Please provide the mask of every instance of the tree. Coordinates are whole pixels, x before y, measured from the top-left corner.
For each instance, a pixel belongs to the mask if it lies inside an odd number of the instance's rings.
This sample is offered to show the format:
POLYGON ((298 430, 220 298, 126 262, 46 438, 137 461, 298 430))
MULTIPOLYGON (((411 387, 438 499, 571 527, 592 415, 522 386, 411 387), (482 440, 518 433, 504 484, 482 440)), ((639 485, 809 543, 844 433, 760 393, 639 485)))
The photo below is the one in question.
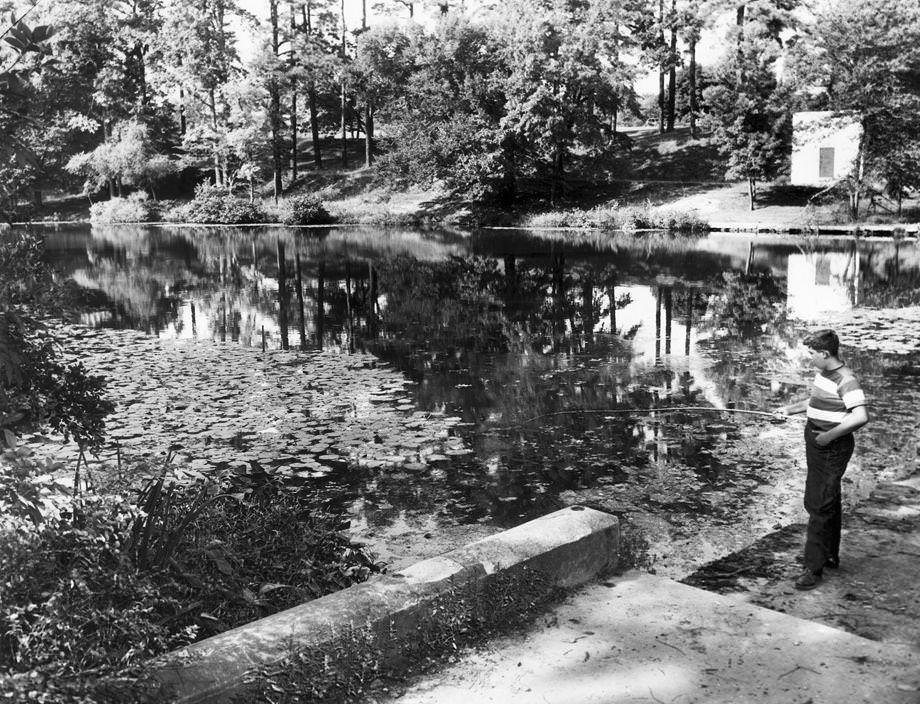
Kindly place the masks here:
POLYGON ((797 52, 797 75, 803 89, 818 85, 824 88, 824 106, 837 112, 858 115, 864 131, 853 172, 847 180, 852 216, 858 217, 861 197, 870 189, 882 185, 899 204, 906 191, 920 188, 920 35, 920 8, 914 3, 890 3, 883 0, 862 0, 858 3, 838 1, 818 14, 797 52))
POLYGON ((716 70, 715 83, 703 93, 708 112, 705 119, 721 152, 727 158, 726 179, 746 179, 749 189, 750 208, 754 211, 758 183, 776 178, 786 166, 791 138, 791 111, 788 91, 779 84, 776 74, 776 63, 780 56, 780 45, 772 34, 770 25, 751 20, 739 28, 740 35, 735 49, 716 70))
POLYGON ((119 196, 121 196, 123 183, 146 188, 156 200, 155 183, 176 170, 174 163, 168 156, 157 152, 150 138, 149 130, 145 125, 135 121, 129 121, 112 127, 112 140, 104 142, 90 152, 83 152, 73 156, 65 167, 69 172, 86 176, 84 191, 89 192, 111 182, 116 182, 119 196))
POLYGON ((506 80, 507 112, 501 123, 514 134, 530 157, 549 170, 551 200, 555 201, 561 195, 571 151, 575 148, 595 152, 608 148, 608 118, 617 108, 623 69, 619 48, 620 5, 614 0, 596 0, 592 3, 557 0, 540 0, 537 12, 532 1, 512 0, 505 5, 501 34, 508 76, 506 80))
POLYGON ((437 23, 430 34, 414 23, 402 28, 408 41, 396 40, 403 48, 393 57, 404 56, 404 63, 393 65, 390 70, 397 71, 391 78, 393 91, 379 108, 389 127, 388 150, 377 163, 378 172, 391 182, 425 184, 440 180, 457 192, 473 198, 499 198, 507 202, 515 197, 518 162, 517 144, 512 130, 501 123, 506 111, 505 89, 507 72, 500 38, 490 25, 474 24, 462 13, 450 13, 437 23))
POLYGON ((366 165, 370 167, 373 157, 373 117, 375 109, 398 95, 409 76, 411 65, 407 57, 411 47, 411 36, 394 24, 383 24, 363 32, 358 36, 356 55, 352 70, 352 79, 359 99, 364 105, 366 141, 366 165))
POLYGON ((227 97, 227 88, 231 81, 239 77, 240 69, 235 36, 230 28, 230 16, 236 15, 246 20, 252 20, 233 0, 196 0, 192 3, 181 0, 166 0, 164 24, 157 43, 164 59, 158 79, 169 86, 175 86, 180 94, 182 119, 189 123, 184 132, 182 145, 188 162, 195 166, 209 160, 216 185, 225 185, 228 177, 226 134, 230 107, 227 97))
POLYGON ((43 126, 35 109, 37 91, 32 79, 53 64, 49 42, 55 31, 48 25, 29 26, 23 19, 28 12, 17 18, 14 14, 11 24, 0 35, 3 41, 0 45, 0 199, 7 201, 9 205, 7 212, 12 213, 19 195, 26 185, 34 181, 40 170, 40 161, 35 149, 38 143, 32 138, 43 126))
POLYGON ((697 133, 697 126, 696 122, 699 109, 698 68, 696 54, 697 46, 703 29, 706 25, 708 13, 707 3, 702 0, 689 0, 681 11, 680 23, 682 37, 687 46, 688 58, 688 67, 685 73, 688 85, 685 92, 687 105, 686 110, 690 129, 691 137, 696 139, 697 133))
POLYGON ((337 39, 336 17, 330 9, 329 0, 307 0, 300 4, 301 18, 292 37, 291 48, 292 60, 288 73, 292 92, 296 91, 298 86, 305 86, 306 90, 313 151, 314 166, 318 169, 323 165, 320 130, 324 120, 329 118, 321 111, 321 96, 330 91, 339 65, 334 49, 337 39))

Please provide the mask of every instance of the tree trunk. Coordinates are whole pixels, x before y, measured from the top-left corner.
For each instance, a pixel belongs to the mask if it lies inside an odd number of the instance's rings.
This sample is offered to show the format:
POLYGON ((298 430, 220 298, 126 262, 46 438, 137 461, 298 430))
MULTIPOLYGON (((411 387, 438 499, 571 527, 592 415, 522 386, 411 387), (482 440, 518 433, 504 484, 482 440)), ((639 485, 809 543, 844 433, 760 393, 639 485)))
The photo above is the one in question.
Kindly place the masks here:
POLYGON ((178 108, 179 126, 179 132, 180 136, 184 136, 187 129, 185 99, 184 90, 180 85, 179 92, 179 104, 178 108))
POLYGON ((672 0, 672 5, 670 17, 671 26, 670 35, 668 78, 667 121, 667 131, 670 132, 674 130, 675 122, 676 98, 676 73, 677 53, 676 0, 672 0))
MULTIPOLYGON (((315 81, 311 78, 307 92, 311 129, 311 136, 313 151, 314 166, 318 170, 322 168, 322 157, 317 117, 317 97, 315 85, 315 81)), ((308 37, 312 39, 312 3, 308 0, 302 8, 308 37)))
POLYGON ((300 350, 306 350, 307 346, 305 322, 305 307, 301 263, 299 251, 295 255, 295 272, 297 288, 299 323, 299 328, 300 350))
MULTIPOLYGON (((661 62, 661 57, 659 54, 659 65, 658 69, 659 77, 659 91, 658 95, 659 117, 659 133, 664 133, 666 128, 665 117, 666 104, 665 85, 665 73, 663 64, 661 62)), ((664 46, 664 31, 663 27, 664 19, 664 0, 659 0, 659 15, 658 19, 659 25, 659 37, 658 35, 659 52, 664 46)))
MULTIPOLYGON (((219 134, 215 92, 212 87, 208 92, 209 100, 209 108, 211 117, 212 127, 214 134, 219 134)), ((213 153, 213 166, 215 178, 215 185, 220 186, 224 185, 224 180, 222 176, 219 151, 215 142, 213 153)))
POLYGON ((369 99, 365 106, 365 166, 370 167, 373 160, 373 108, 369 99))
MULTIPOLYGON (((269 120, 270 124, 273 174, 274 199, 277 204, 283 188, 282 179, 283 164, 281 138, 281 120, 280 89, 277 77, 273 71, 269 84, 270 105, 269 112, 269 120)), ((269 0, 272 44, 272 52, 277 60, 279 54, 278 0, 269 0)))
POLYGON ((672 290, 670 286, 665 288, 664 293, 665 321, 665 334, 664 355, 671 355, 671 335, 672 331, 673 303, 672 290))
POLYGON ((750 210, 753 211, 755 210, 756 186, 756 181, 754 177, 749 177, 748 180, 749 192, 750 210))
POLYGON ((277 249, 278 285, 279 307, 279 326, 281 338, 281 348, 286 351, 289 347, 288 336, 287 303, 287 286, 285 264, 285 249, 284 244, 279 237, 276 243, 277 249))
POLYGON ((689 43, 689 110, 689 121, 691 138, 696 138, 697 134, 696 128, 697 96, 696 71, 696 47, 697 41, 695 35, 689 43))
MULTIPOLYGON (((291 81, 291 109, 290 113, 291 143, 289 166, 291 174, 291 183, 296 182, 298 175, 298 127, 297 80, 292 78, 291 81)), ((294 64, 294 54, 293 47, 294 35, 297 29, 296 16, 296 9, 293 3, 290 8, 291 49, 289 65, 293 68, 294 64)))
POLYGON ((319 136, 317 108, 317 96, 314 84, 312 82, 308 91, 309 108, 311 128, 311 137, 313 148, 313 154, 314 164, 316 169, 321 169, 323 165, 321 147, 319 136))
POLYGON ((562 191, 564 180, 564 160, 565 146, 561 144, 557 143, 553 157, 552 166, 551 200, 551 204, 555 206, 562 191))
POLYGON ((608 289, 608 290, 610 325, 610 333, 616 336, 617 332, 616 308, 617 309, 616 301, 615 282, 611 282, 608 289))
POLYGON ((341 151, 341 164, 343 168, 347 168, 348 164, 347 149, 347 130, 346 111, 347 107, 346 92, 346 86, 344 80, 341 85, 341 97, 340 101, 341 121, 341 135, 340 139, 341 151))
MULTIPOLYGON (((341 164, 343 168, 347 168, 348 163, 347 154, 347 136, 346 109, 347 105, 346 94, 346 85, 343 70, 343 76, 341 86, 340 114, 341 120, 341 164)), ((341 29, 341 59, 344 64, 346 57, 346 26, 344 6, 345 6, 344 0, 341 0, 340 5, 341 29)))
POLYGON ((325 262, 322 254, 320 254, 320 260, 318 264, 315 322, 316 334, 316 345, 319 350, 323 350, 324 342, 325 302, 325 262))
POLYGON ((352 290, 350 268, 350 262, 346 257, 345 264, 346 307, 348 343, 348 350, 351 354, 355 351, 354 336, 354 330, 352 306, 352 290))

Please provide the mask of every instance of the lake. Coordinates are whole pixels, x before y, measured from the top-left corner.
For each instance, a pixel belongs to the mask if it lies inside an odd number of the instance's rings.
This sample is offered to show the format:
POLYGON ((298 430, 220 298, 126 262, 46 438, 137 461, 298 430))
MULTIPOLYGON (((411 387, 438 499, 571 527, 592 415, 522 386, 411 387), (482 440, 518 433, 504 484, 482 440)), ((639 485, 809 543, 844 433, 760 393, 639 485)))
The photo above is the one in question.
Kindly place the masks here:
POLYGON ((625 522, 621 561, 677 577, 789 523, 803 522, 804 458, 800 424, 737 411, 768 411, 806 393, 810 375, 799 342, 809 328, 831 326, 841 333, 843 355, 864 381, 876 421, 859 434, 857 453, 845 480, 847 502, 858 502, 879 478, 904 477, 917 470, 920 411, 920 247, 909 241, 728 234, 687 238, 655 233, 625 234, 488 230, 469 232, 358 229, 58 227, 44 229, 48 259, 72 284, 71 321, 89 329, 70 349, 105 374, 119 407, 112 431, 122 442, 162 452, 173 441, 189 449, 179 462, 203 474, 236 465, 283 472, 291 482, 348 512, 353 536, 367 542, 392 565, 400 565, 576 502, 616 513, 625 522))

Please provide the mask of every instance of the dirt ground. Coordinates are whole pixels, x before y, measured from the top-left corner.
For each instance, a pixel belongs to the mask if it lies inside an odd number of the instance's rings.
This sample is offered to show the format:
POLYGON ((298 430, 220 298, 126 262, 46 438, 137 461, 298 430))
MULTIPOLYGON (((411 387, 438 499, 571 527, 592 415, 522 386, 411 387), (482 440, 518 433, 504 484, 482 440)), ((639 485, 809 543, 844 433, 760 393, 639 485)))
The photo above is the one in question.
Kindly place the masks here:
POLYGON ((735 594, 749 602, 798 617, 825 624, 877 641, 920 648, 920 529, 920 474, 901 481, 880 483, 866 500, 851 515, 845 516, 840 569, 825 569, 821 585, 813 591, 802 593, 793 588, 791 579, 801 570, 798 561, 804 536, 804 524, 792 525, 770 534, 745 549, 704 566, 682 581, 691 585, 724 594, 735 594))

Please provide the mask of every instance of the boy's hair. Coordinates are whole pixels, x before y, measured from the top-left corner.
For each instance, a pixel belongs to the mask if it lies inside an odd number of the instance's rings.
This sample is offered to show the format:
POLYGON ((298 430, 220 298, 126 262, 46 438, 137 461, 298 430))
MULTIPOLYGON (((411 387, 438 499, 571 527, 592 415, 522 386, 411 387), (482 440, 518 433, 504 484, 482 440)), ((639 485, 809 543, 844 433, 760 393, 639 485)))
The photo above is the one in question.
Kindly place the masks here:
POLYGON ((839 353, 839 339, 836 333, 830 329, 822 329, 809 334, 804 341, 805 346, 817 351, 827 351, 832 357, 837 357, 839 353))

